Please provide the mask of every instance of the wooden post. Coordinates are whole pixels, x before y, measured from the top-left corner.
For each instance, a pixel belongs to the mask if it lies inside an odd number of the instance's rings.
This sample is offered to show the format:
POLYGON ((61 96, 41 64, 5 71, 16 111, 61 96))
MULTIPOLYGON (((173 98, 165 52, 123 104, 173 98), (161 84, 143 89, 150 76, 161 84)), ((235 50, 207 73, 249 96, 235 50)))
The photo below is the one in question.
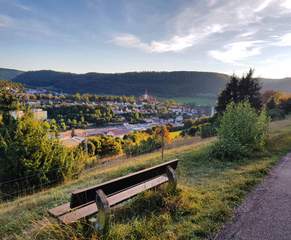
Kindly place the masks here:
POLYGON ((96 225, 96 227, 97 229, 102 231, 103 234, 105 234, 108 232, 110 223, 110 207, 106 196, 102 190, 100 189, 99 188, 96 192, 96 203, 98 210, 97 217, 98 221, 96 225))
POLYGON ((171 190, 175 190, 177 185, 177 177, 175 171, 171 166, 167 166, 166 170, 166 174, 167 174, 169 181, 168 188, 171 192, 171 190))
POLYGON ((164 131, 162 128, 162 160, 164 160, 164 147, 165 143, 163 142, 165 142, 164 135, 164 131))

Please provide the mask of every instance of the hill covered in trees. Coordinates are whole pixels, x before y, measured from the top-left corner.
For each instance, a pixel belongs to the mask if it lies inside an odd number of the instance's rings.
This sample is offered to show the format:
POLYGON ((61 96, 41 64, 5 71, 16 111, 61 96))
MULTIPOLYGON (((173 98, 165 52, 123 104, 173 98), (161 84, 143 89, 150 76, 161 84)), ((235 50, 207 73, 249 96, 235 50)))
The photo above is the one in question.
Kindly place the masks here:
MULTIPOLYGON (((28 87, 38 87, 70 93, 91 93, 103 95, 142 95, 146 89, 151 94, 160 97, 168 98, 191 97, 216 97, 224 87, 230 76, 225 74, 210 72, 188 71, 162 72, 138 72, 116 73, 93 73, 78 74, 67 72, 60 72, 48 70, 32 71, 25 72, 11 69, 0 68, 0 79, 7 79, 22 83, 28 87)), ((291 78, 275 79, 260 78, 263 85, 263 90, 268 90, 291 91, 291 78)))
POLYGON ((22 73, 24 72, 22 71, 16 70, 14 69, 0 68, 0 79, 9 80, 11 80, 22 73))
POLYGON ((284 78, 282 79, 262 79, 262 80, 264 84, 263 89, 266 90, 284 91, 291 91, 291 78, 284 78))
POLYGON ((200 95, 216 95, 224 86, 229 77, 225 74, 205 72, 189 72, 185 71, 169 72, 139 72, 117 73, 110 74, 100 73, 94 73, 78 74, 50 71, 31 71, 22 74, 13 79, 15 81, 20 82, 30 87, 40 87, 53 89, 70 93, 74 93, 78 92, 83 93, 90 93, 110 95, 142 95, 146 88, 150 94, 161 97, 190 97, 200 95))

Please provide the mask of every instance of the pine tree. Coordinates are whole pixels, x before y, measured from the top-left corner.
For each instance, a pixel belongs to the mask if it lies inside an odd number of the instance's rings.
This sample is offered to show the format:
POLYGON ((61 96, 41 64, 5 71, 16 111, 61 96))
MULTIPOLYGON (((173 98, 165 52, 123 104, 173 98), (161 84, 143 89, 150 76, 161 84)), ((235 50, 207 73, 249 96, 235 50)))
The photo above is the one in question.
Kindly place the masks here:
POLYGON ((248 73, 240 78, 237 75, 233 75, 223 91, 221 93, 218 98, 218 102, 216 108, 217 113, 222 113, 226 110, 226 106, 231 102, 238 103, 246 100, 250 102, 251 106, 255 108, 256 110, 260 110, 262 106, 262 102, 260 90, 261 90, 261 86, 259 80, 253 77, 254 70, 250 69, 248 73))

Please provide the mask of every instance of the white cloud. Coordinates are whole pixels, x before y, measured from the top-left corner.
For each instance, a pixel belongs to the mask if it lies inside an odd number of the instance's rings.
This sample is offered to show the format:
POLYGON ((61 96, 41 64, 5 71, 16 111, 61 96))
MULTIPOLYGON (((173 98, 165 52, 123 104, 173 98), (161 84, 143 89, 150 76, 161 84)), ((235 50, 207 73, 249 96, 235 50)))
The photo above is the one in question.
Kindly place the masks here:
POLYGON ((222 49, 208 51, 209 55, 218 60, 225 62, 232 63, 253 56, 261 54, 262 48, 276 46, 291 46, 291 34, 283 36, 276 43, 272 44, 274 34, 280 35, 288 25, 286 17, 286 9, 291 8, 291 0, 230 0, 209 0, 199 4, 195 1, 185 7, 175 16, 171 18, 166 26, 171 26, 173 34, 167 38, 161 39, 153 39, 149 41, 144 40, 138 36, 128 33, 119 35, 112 40, 114 44, 125 47, 141 49, 144 51, 154 53, 179 52, 199 44, 205 44, 207 39, 211 39, 206 43, 216 44, 222 46, 226 46, 222 49), (281 23, 278 30, 278 19, 284 16, 285 25, 281 23), (262 42, 257 39, 265 39, 266 41, 263 47, 262 42), (217 33, 226 33, 215 38, 217 33), (226 43, 233 42, 229 44, 226 43))
POLYGON ((117 45, 125 47, 134 48, 136 48, 148 51, 150 50, 148 45, 142 42, 139 38, 132 34, 123 34, 114 38, 114 39, 111 41, 117 45))
POLYGON ((253 56, 260 55, 261 53, 262 45, 260 44, 265 43, 262 41, 243 41, 239 42, 236 42, 226 45, 223 50, 215 50, 209 51, 209 55, 214 58, 222 62, 227 63, 237 63, 237 61, 240 61, 253 56))
POLYGON ((19 9, 23 10, 24 11, 32 11, 32 8, 30 6, 26 5, 25 5, 17 1, 11 1, 11 5, 12 4, 19 9))
POLYGON ((149 43, 146 43, 136 36, 132 34, 123 34, 116 37, 111 41, 120 46, 132 48, 136 48, 144 50, 148 52, 162 53, 167 52, 178 52, 190 47, 191 47, 199 41, 210 35, 215 33, 219 33, 223 31, 224 26, 217 24, 213 24, 202 31, 204 32, 196 33, 190 33, 186 35, 181 36, 175 35, 168 40, 164 40, 160 41, 154 40, 149 43))
POLYGON ((266 0, 262 2, 254 11, 256 12, 260 12, 267 8, 273 1, 274 0, 266 0))
POLYGON ((291 33, 286 33, 288 34, 283 35, 277 38, 280 39, 274 43, 273 44, 273 45, 278 46, 291 46, 291 33))
POLYGON ((280 6, 284 8, 289 9, 291 10, 291 0, 281 0, 281 2, 280 6))
POLYGON ((13 22, 11 18, 7 16, 3 15, 0 15, 0 28, 2 28, 9 27, 12 23, 13 22))

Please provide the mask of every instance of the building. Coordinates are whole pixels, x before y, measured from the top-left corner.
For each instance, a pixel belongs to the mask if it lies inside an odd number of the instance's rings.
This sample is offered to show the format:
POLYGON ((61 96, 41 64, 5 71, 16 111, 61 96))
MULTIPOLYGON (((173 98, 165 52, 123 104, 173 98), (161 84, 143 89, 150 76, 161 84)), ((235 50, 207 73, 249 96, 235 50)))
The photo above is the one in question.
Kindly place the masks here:
POLYGON ((22 111, 17 110, 13 111, 9 111, 10 117, 11 115, 14 119, 18 119, 23 117, 24 116, 24 112, 22 111))
POLYGON ((39 109, 32 109, 31 111, 33 115, 34 119, 42 121, 47 120, 47 111, 45 111, 41 109, 37 108, 39 109))
POLYGON ((148 103, 153 104, 157 102, 156 98, 148 94, 147 90, 145 90, 145 94, 144 94, 138 98, 139 103, 140 102, 144 102, 148 103))

